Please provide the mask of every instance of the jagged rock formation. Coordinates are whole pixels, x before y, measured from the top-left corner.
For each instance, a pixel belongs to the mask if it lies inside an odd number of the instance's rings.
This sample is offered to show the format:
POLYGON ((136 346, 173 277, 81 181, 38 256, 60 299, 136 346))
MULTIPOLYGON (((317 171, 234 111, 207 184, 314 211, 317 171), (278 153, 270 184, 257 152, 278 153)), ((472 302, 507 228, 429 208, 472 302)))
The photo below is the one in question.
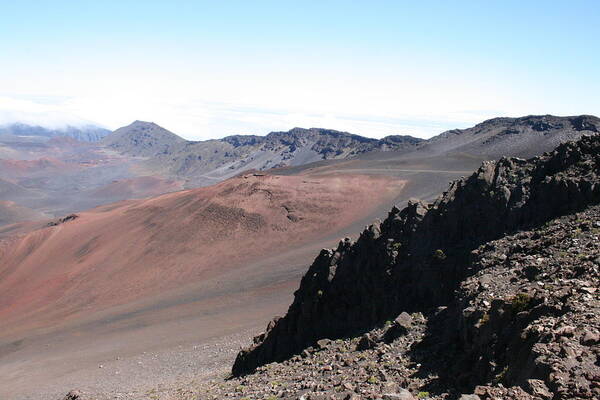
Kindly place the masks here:
POLYGON ((404 312, 360 337, 332 340, 322 339, 288 360, 259 367, 255 373, 190 389, 185 399, 215 398, 350 399, 457 399, 462 400, 503 399, 528 400, 600 398, 600 288, 600 206, 596 205, 581 212, 554 219, 532 231, 524 231, 484 244, 473 251, 467 265, 478 272, 463 281, 449 305, 410 315, 404 312))
POLYGON ((552 221, 533 231, 526 231, 483 245, 472 253, 471 268, 479 272, 463 282, 449 307, 430 320, 430 337, 416 348, 430 355, 419 359, 425 369, 434 369, 440 376, 440 383, 448 385, 451 381, 458 387, 473 389, 478 384, 502 383, 506 386, 520 386, 531 394, 542 398, 567 399, 600 397, 600 317, 600 207, 594 206, 584 211, 552 221))
POLYGON ((93 125, 75 126, 67 126, 63 128, 49 128, 20 123, 14 123, 1 126, 0 129, 0 135, 5 134, 17 136, 38 136, 50 138, 59 137, 69 137, 80 141, 89 142, 97 142, 111 133, 110 130, 93 125))
POLYGON ((539 226, 558 216, 575 212, 600 201, 600 137, 594 136, 561 145, 551 153, 528 160, 504 158, 497 162, 486 162, 472 176, 452 183, 448 191, 432 204, 412 202, 403 210, 393 208, 385 222, 368 227, 354 244, 348 239, 341 242, 336 250, 323 250, 305 275, 285 317, 272 321, 264 334, 257 337, 253 346, 240 352, 233 367, 233 373, 237 375, 249 372, 266 363, 283 360, 324 338, 338 338, 363 332, 384 321, 394 319, 401 311, 425 312, 454 302, 455 291, 465 279, 477 272, 477 264, 471 264, 472 252, 481 245, 515 231, 539 226))

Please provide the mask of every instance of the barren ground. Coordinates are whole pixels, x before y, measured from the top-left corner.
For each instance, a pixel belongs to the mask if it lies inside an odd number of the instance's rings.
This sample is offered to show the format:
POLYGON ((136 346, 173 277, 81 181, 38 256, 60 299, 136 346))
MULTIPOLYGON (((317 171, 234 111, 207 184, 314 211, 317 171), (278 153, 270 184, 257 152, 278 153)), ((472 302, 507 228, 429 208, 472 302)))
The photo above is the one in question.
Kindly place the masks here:
POLYGON ((300 278, 320 248, 334 246, 341 237, 355 235, 368 223, 385 216, 392 204, 403 203, 411 197, 429 199, 444 190, 449 180, 466 174, 479 160, 407 165, 393 160, 384 161, 360 160, 350 162, 311 165, 294 170, 275 171, 279 176, 252 176, 235 178, 209 188, 173 193, 144 201, 127 201, 81 213, 78 219, 64 224, 21 235, 17 242, 5 247, 0 274, 14 273, 14 279, 3 279, 4 287, 0 288, 0 314, 7 323, 0 337, 0 398, 19 399, 57 399, 73 387, 109 398, 170 398, 183 383, 222 377, 229 369, 237 351, 273 317, 284 313, 300 278), (203 214, 209 203, 244 209, 244 215, 259 214, 268 219, 267 228, 235 224, 235 237, 228 236, 232 221, 224 220, 217 231, 225 235, 219 243, 206 243, 201 223, 188 221, 182 216, 203 214), (262 200, 248 203, 252 186, 245 183, 249 179, 276 194, 274 200, 260 190, 252 195, 262 200), (106 241, 99 247, 84 245, 97 235, 106 241), (49 285, 54 277, 63 275, 62 285, 49 285), (287 216, 295 213, 305 218, 294 223, 287 216), (282 231, 272 228, 286 223, 292 227, 282 231), (167 279, 158 272, 166 266, 170 272, 167 279), (208 199, 206 203, 198 199, 200 191, 208 199), (278 202, 275 215, 269 201, 278 202), (227 198, 245 190, 243 197, 227 198), (323 187, 329 187, 329 194, 324 198, 323 187), (20 275, 24 264, 29 270, 20 275), (296 206, 285 208, 292 200, 296 206), (156 246, 168 246, 155 252, 156 246), (71 279, 64 283, 64 274, 71 279), (310 204, 322 207, 316 210, 310 204))

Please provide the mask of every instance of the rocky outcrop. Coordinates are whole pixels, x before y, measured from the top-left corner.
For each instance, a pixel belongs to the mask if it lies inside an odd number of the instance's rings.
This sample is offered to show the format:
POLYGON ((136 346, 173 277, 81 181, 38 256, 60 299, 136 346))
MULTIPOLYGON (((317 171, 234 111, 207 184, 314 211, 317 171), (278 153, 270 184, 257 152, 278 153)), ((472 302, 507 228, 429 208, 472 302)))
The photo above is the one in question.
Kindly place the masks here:
POLYGON ((271 322, 264 333, 255 338, 252 347, 240 352, 233 367, 233 373, 237 375, 249 372, 266 363, 283 360, 325 338, 333 339, 364 332, 387 320, 392 320, 402 312, 425 312, 454 302, 455 292, 466 278, 478 272, 479 264, 472 264, 473 251, 481 245, 510 233, 539 226, 558 216, 576 212, 600 201, 600 137, 585 137, 578 141, 564 144, 551 153, 528 160, 504 158, 496 162, 486 162, 470 177, 453 182, 448 190, 432 204, 411 201, 402 211, 394 207, 383 223, 369 226, 355 243, 346 238, 333 250, 322 250, 302 280, 293 302, 285 316, 271 322))
POLYGON ((204 385, 196 390, 207 398, 271 398, 316 400, 321 399, 444 399, 475 400, 494 399, 533 400, 600 399, 600 292, 600 206, 596 205, 578 213, 558 218, 530 231, 522 231, 485 244, 472 251, 468 266, 478 272, 466 278, 460 285, 448 306, 441 306, 424 313, 402 313, 394 320, 387 321, 361 336, 336 340, 322 339, 286 361, 259 366, 255 373, 204 385))
POLYGON ((49 222, 48 221, 47 226, 57 226, 76 219, 80 217, 76 214, 71 214, 54 221, 49 222))
POLYGON ((473 390, 476 385, 500 383, 507 387, 518 386, 531 394, 546 399, 600 398, 600 290, 600 207, 596 206, 583 212, 567 216, 544 225, 534 231, 526 231, 491 242, 473 251, 470 266, 479 272, 462 282, 450 306, 429 321, 430 338, 418 346, 418 350, 429 355, 420 359, 424 369, 435 370, 442 383, 473 390))

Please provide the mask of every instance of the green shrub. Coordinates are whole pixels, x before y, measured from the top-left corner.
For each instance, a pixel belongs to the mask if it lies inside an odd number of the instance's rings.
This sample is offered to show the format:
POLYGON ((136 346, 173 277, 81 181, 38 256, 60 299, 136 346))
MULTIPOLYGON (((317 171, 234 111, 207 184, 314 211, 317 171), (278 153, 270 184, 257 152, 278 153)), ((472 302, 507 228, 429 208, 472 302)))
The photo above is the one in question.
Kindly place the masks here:
POLYGON ((492 382, 495 386, 496 385, 505 381, 507 372, 508 372, 508 366, 505 366, 502 371, 495 376, 492 380, 492 382))
POLYGON ((443 250, 439 249, 438 249, 434 251, 433 258, 438 261, 442 261, 446 259, 447 257, 443 250))
POLYGON ((488 312, 486 312, 481 318, 479 322, 480 322, 480 325, 484 325, 488 323, 490 319, 490 316, 488 312))
POLYGON ((511 304, 512 310, 514 314, 518 314, 520 312, 527 310, 530 306, 531 300, 532 300, 530 296, 528 294, 524 293, 519 293, 512 299, 511 304))

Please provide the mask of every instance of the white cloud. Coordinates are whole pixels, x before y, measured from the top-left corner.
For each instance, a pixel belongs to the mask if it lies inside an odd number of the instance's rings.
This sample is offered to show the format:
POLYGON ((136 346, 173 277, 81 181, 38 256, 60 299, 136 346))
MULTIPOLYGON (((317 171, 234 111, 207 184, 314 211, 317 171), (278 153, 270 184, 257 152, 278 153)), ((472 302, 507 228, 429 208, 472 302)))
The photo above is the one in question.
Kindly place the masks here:
POLYGON ((421 137, 429 137, 448 129, 466 127, 490 117, 499 116, 497 111, 470 111, 450 113, 446 115, 404 114, 354 114, 331 111, 319 112, 308 107, 300 111, 254 106, 243 104, 220 103, 185 97, 152 96, 147 93, 130 92, 118 95, 102 94, 94 96, 89 95, 78 97, 45 97, 27 96, 19 98, 6 96, 0 97, 0 125, 15 122, 20 122, 54 128, 85 125, 95 123, 113 129, 126 125, 137 119, 152 121, 188 139, 197 140, 222 137, 233 134, 265 134, 272 131, 287 130, 296 127, 319 127, 345 131, 371 137, 381 137, 393 134, 408 134, 421 137))
POLYGON ((98 125, 91 121, 70 113, 60 105, 55 104, 38 102, 30 100, 7 97, 0 97, 0 125, 4 125, 18 122, 32 125, 41 126, 52 129, 60 129, 69 126, 83 126, 93 124, 98 125))
POLYGON ((264 134, 276 130, 288 130, 295 126, 337 129, 372 137, 401 134, 429 137, 448 129, 470 126, 487 118, 526 109, 506 90, 496 85, 482 86, 468 79, 446 80, 424 72, 416 75, 401 70, 379 71, 360 71, 335 65, 306 68, 299 64, 286 68, 275 65, 247 69, 246 65, 211 66, 197 61, 163 68, 154 64, 86 65, 87 69, 64 66, 64 71, 38 71, 39 75, 16 71, 10 76, 0 76, 0 85, 9 101, 0 102, 0 118, 34 120, 53 125, 93 121, 114 129, 138 119, 152 121, 188 139, 217 138, 232 134, 264 134), (465 111, 484 107, 502 112, 465 111))

